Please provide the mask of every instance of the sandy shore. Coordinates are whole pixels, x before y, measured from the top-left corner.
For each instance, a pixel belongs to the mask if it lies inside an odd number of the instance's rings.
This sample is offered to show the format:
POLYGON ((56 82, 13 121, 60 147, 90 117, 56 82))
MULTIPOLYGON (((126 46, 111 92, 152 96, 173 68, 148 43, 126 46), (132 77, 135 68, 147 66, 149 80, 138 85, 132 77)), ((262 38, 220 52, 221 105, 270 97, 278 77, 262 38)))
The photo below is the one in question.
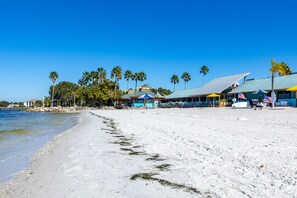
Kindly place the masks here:
POLYGON ((18 175, 16 179, 0 186, 0 197, 297 197, 297 109, 285 109, 256 111, 249 109, 240 110, 221 108, 201 108, 193 109, 127 110, 93 111, 81 113, 81 124, 60 135, 42 149, 34 158, 30 169, 18 175))

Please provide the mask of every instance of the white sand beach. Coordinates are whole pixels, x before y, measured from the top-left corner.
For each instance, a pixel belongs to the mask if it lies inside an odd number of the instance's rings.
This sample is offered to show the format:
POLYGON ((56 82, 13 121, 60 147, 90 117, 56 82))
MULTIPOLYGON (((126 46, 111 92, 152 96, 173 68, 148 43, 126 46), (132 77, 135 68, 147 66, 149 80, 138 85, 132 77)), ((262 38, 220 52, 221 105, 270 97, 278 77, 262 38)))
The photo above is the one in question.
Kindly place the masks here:
POLYGON ((28 170, 21 173, 12 181, 0 186, 0 197, 131 197, 297 197, 297 109, 291 108, 286 109, 264 110, 216 108, 197 108, 192 109, 123 110, 106 110, 86 111, 81 113, 81 123, 68 131, 60 135, 40 150, 32 160, 32 167, 28 170))

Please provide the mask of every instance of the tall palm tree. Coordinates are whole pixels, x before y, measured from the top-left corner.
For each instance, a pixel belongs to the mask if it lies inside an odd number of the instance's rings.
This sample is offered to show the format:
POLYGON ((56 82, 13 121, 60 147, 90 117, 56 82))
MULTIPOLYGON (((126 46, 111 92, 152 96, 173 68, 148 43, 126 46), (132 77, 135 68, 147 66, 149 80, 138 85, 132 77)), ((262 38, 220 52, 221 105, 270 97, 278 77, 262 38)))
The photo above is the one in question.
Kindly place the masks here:
POLYGON ((286 75, 286 66, 282 63, 284 62, 277 63, 279 62, 276 62, 273 58, 271 61, 271 68, 269 70, 272 74, 272 89, 271 93, 272 101, 272 107, 274 107, 275 100, 276 96, 275 98, 274 85, 274 78, 276 73, 278 73, 282 75, 286 75))
MULTIPOLYGON (((290 66, 285 63, 286 62, 281 62, 283 65, 286 75, 288 75, 292 73, 290 66)), ((281 74, 280 73, 280 75, 281 75, 281 74)))
POLYGON ((81 78, 78 82, 79 85, 84 86, 88 84, 90 79, 90 73, 88 72, 84 72, 82 77, 81 78))
POLYGON ((209 74, 209 68, 205 65, 203 65, 200 70, 200 73, 204 74, 203 75, 203 86, 205 83, 205 77, 208 72, 209 74))
POLYGON ((127 91, 129 88, 129 80, 132 79, 133 79, 133 72, 130 70, 126 70, 124 74, 124 79, 128 80, 127 81, 127 91))
POLYGON ((102 83, 106 78, 106 74, 107 76, 106 70, 102 67, 98 68, 97 70, 99 81, 102 83))
POLYGON ((132 80, 136 81, 135 82, 135 92, 137 88, 137 83, 138 81, 142 82, 147 79, 147 77, 145 73, 146 72, 137 72, 132 76, 132 80))
POLYGON ((174 93, 175 91, 175 86, 178 82, 179 84, 179 77, 178 76, 174 74, 175 75, 171 75, 173 76, 169 79, 172 81, 170 82, 174 84, 174 93))
POLYGON ((185 91, 187 89, 186 84, 188 82, 191 80, 191 77, 189 73, 188 72, 184 72, 181 77, 183 79, 185 83, 185 91))
POLYGON ((145 72, 140 72, 139 75, 139 79, 137 79, 141 82, 145 81, 146 79, 147 81, 147 76, 145 72))
POLYGON ((49 77, 52 81, 53 83, 52 90, 52 94, 51 107, 53 108, 54 93, 54 89, 55 83, 56 81, 59 77, 56 71, 54 71, 50 73, 49 77))
POLYGON ((91 71, 90 74, 90 78, 92 86, 93 86, 99 81, 99 77, 98 72, 94 71, 91 71))
POLYGON ((115 78, 114 79, 115 86, 114 89, 116 92, 116 86, 118 82, 118 81, 122 79, 122 70, 120 66, 116 66, 112 69, 111 74, 111 78, 115 78))
POLYGON ((135 82, 135 93, 137 88, 137 83, 140 75, 139 72, 137 72, 132 76, 132 80, 136 81, 135 82))

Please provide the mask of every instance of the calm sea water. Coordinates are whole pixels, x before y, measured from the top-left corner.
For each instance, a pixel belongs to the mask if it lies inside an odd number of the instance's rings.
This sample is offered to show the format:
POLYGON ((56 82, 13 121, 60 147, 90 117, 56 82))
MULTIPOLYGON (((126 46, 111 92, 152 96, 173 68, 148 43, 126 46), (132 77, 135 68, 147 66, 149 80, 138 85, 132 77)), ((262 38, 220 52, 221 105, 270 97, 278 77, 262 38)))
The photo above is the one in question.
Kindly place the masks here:
POLYGON ((0 113, 0 183, 11 179, 20 171, 25 169, 30 166, 30 159, 35 152, 39 148, 50 140, 56 135, 74 126, 78 121, 78 114, 62 114, 40 113, 32 113, 17 111, 8 111, 2 110, 0 113))

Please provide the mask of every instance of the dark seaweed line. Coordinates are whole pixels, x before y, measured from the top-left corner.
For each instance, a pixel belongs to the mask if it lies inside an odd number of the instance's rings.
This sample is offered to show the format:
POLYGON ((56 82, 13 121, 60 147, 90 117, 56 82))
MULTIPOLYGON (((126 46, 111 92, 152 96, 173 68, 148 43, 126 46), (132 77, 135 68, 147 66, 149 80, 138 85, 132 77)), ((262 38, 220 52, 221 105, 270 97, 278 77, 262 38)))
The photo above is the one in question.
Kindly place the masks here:
MULTIPOLYGON (((195 194, 206 195, 207 198, 211 198, 211 196, 206 193, 201 194, 203 193, 196 188, 168 181, 168 180, 156 178, 157 177, 152 177, 163 171, 168 171, 170 166, 172 165, 169 164, 163 164, 153 167, 158 170, 158 173, 154 172, 146 173, 141 173, 135 174, 130 177, 131 180, 143 179, 144 180, 155 181, 159 183, 163 186, 170 187, 174 189, 180 189, 190 193, 195 194)), ((120 130, 117 129, 116 124, 113 119, 98 115, 94 113, 90 112, 93 115, 103 119, 103 123, 108 127, 112 129, 104 128, 102 128, 103 131, 104 129, 107 133, 116 135, 112 137, 118 138, 119 139, 111 143, 122 145, 120 146, 132 146, 131 141, 134 139, 130 138, 126 138, 125 136, 121 135, 120 134, 120 130)), ((140 152, 132 150, 133 146, 132 148, 120 148, 120 150, 127 151, 129 155, 149 155, 144 152, 140 152)), ((148 161, 163 161, 167 159, 160 158, 160 154, 155 154, 145 159, 148 161)), ((134 146, 134 148, 138 148, 141 146, 134 146)))

